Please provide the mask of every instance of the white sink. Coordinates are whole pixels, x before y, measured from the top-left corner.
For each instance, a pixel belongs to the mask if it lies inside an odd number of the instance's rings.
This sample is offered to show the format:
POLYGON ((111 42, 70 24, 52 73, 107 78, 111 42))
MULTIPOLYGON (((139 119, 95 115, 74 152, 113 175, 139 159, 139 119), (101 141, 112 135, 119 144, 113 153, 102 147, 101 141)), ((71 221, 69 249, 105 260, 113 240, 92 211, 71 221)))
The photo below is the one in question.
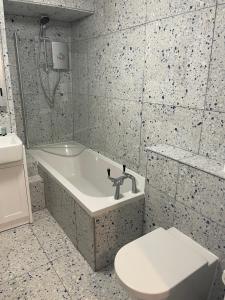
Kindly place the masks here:
POLYGON ((17 161, 22 160, 23 150, 23 146, 22 142, 16 134, 8 134, 5 136, 0 136, 0 164, 3 164, 17 161))

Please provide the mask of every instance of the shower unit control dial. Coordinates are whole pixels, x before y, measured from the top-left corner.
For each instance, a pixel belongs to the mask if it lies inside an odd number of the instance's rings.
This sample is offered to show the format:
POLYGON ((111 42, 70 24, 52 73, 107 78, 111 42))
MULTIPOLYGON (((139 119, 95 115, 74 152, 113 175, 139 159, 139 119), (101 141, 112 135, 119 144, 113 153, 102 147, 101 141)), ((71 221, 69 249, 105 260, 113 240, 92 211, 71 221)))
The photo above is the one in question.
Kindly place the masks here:
POLYGON ((52 53, 53 65, 53 69, 58 70, 68 70, 69 68, 69 57, 68 46, 66 43, 60 42, 52 42, 52 53))

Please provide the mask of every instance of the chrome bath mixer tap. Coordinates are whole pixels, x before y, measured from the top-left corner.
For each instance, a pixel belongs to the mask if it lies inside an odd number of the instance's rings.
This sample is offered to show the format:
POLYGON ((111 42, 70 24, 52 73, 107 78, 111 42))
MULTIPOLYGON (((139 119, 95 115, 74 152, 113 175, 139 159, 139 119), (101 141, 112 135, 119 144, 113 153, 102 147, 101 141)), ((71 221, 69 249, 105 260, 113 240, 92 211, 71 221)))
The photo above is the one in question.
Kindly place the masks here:
POLYGON ((126 165, 123 165, 123 175, 116 178, 112 177, 111 176, 111 170, 109 169, 107 169, 108 178, 113 184, 116 188, 114 196, 115 201, 116 200, 120 199, 121 195, 120 194, 120 186, 123 185, 125 179, 130 179, 132 182, 132 193, 137 193, 138 191, 136 183, 136 180, 134 176, 126 172, 126 165))

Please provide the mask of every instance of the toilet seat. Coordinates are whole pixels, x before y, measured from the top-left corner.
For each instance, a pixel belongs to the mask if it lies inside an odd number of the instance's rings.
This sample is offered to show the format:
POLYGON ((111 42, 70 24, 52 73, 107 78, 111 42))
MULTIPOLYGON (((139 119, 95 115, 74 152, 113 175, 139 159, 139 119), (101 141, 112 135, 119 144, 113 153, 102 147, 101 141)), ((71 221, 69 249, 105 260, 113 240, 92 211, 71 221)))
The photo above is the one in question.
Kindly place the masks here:
POLYGON ((152 232, 126 245, 120 249, 115 258, 115 271, 122 284, 138 299, 147 299, 162 300, 168 298, 173 288, 190 276, 196 271, 206 267, 208 264, 207 259, 189 247, 175 236, 162 228, 158 228, 152 232))

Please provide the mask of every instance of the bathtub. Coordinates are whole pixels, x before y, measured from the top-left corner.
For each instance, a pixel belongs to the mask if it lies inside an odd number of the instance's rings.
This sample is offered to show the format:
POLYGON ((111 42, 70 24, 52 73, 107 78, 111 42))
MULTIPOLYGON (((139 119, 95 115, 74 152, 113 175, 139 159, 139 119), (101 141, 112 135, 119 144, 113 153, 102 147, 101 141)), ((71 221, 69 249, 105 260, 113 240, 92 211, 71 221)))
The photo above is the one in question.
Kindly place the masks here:
POLYGON ((39 173, 43 178, 45 186, 45 191, 46 205, 50 212, 94 270, 99 270, 112 262, 117 251, 125 244, 141 236, 143 231, 144 190, 145 182, 145 178, 128 169, 126 171, 135 176, 138 190, 136 194, 132 193, 132 187, 131 180, 126 179, 121 187, 121 196, 119 200, 114 199, 115 188, 107 177, 107 169, 110 168, 112 177, 117 177, 122 175, 122 166, 108 158, 75 142, 65 144, 49 145, 29 150, 29 152, 38 163, 39 173))
POLYGON ((143 177, 128 169, 126 170, 136 178, 138 193, 134 195, 131 191, 131 180, 127 179, 121 187, 121 197, 118 201, 114 199, 115 187, 112 186, 112 182, 107 177, 107 169, 110 168, 112 177, 118 177, 122 175, 122 166, 115 162, 98 153, 86 148, 82 145, 78 143, 72 143, 68 144, 59 144, 60 148, 56 148, 45 146, 41 149, 30 150, 30 154, 35 158, 42 167, 46 170, 73 195, 74 195, 81 205, 90 215, 94 216, 106 211, 120 206, 129 201, 134 201, 139 198, 143 198, 144 192, 145 179, 143 177), (55 154, 49 153, 51 152, 55 152, 55 154))

